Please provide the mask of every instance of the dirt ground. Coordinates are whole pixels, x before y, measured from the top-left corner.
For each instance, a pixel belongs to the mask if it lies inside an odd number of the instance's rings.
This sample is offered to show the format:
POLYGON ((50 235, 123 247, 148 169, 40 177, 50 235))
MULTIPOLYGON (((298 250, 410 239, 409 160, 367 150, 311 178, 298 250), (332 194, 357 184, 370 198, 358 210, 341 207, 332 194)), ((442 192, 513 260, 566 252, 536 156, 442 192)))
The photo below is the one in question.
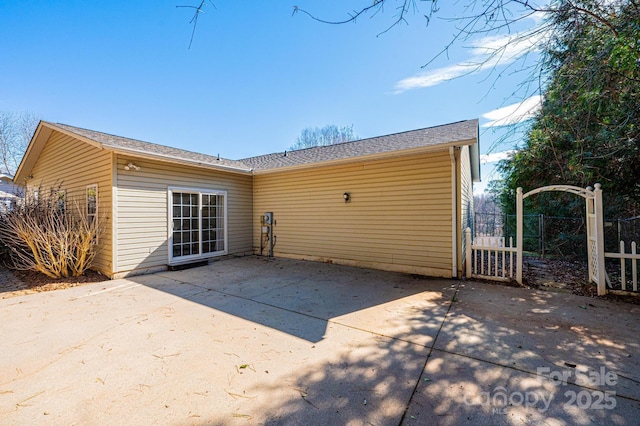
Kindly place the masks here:
POLYGON ((43 274, 32 271, 21 271, 11 270, 7 267, 8 259, 2 258, 0 261, 0 299, 4 299, 17 296, 55 290, 79 286, 89 283, 100 282, 108 280, 105 276, 93 271, 86 271, 83 276, 56 279, 50 278, 43 274))
POLYGON ((536 257, 525 257, 523 271, 523 284, 528 287, 539 289, 545 289, 545 287, 551 287, 569 290, 571 293, 586 296, 594 296, 597 294, 595 286, 588 283, 588 266, 586 262, 536 257))
MULTIPOLYGON (((523 283, 525 287, 536 289, 569 293, 589 297, 598 297, 603 299, 620 301, 629 303, 640 304, 640 297, 636 296, 626 296, 610 294, 603 296, 597 296, 597 290, 596 285, 588 282, 588 266, 586 261, 565 260, 559 259, 535 257, 526 257, 523 269, 523 283)), ((610 275, 614 275, 616 272, 613 268, 611 271, 607 268, 610 275)))

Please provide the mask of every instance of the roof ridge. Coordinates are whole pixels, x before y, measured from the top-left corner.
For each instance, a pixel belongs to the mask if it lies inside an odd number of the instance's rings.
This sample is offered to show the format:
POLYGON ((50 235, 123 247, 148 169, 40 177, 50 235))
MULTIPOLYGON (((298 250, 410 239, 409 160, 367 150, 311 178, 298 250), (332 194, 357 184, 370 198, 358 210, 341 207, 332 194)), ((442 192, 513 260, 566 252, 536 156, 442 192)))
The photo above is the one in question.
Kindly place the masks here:
POLYGON ((330 161, 343 161, 359 157, 378 155, 387 155, 393 152, 408 152, 413 149, 438 149, 443 146, 464 145, 471 145, 478 142, 478 119, 470 119, 361 139, 323 146, 311 147, 293 151, 277 152, 235 160, 225 159, 218 156, 121 136, 60 123, 46 123, 53 127, 97 142, 110 149, 121 149, 125 151, 138 152, 187 161, 199 164, 225 167, 248 171, 277 169, 298 166, 326 163, 330 161))
POLYGON ((335 161, 345 161, 356 158, 377 155, 388 155, 392 153, 405 152, 416 149, 438 150, 444 146, 465 145, 472 145, 478 143, 478 119, 471 119, 450 123, 378 136, 330 145, 306 148, 289 152, 285 151, 285 155, 281 152, 260 155, 239 160, 256 170, 261 171, 303 166, 307 166, 335 161))
MULTIPOLYGON (((364 142, 369 140, 390 137, 396 136, 409 133, 416 132, 444 127, 472 121, 477 121, 477 119, 467 119, 465 120, 461 120, 454 122, 442 124, 421 128, 396 132, 383 135, 374 136, 355 140, 336 143, 334 144, 317 146, 307 147, 299 149, 285 150, 286 153, 301 152, 331 147, 342 146, 353 143, 360 142, 364 142)), ((278 151, 245 158, 236 161, 242 161, 262 157, 281 154, 282 152, 278 151)))
POLYGON ((159 144, 142 140, 140 139, 136 139, 110 133, 100 131, 86 128, 77 126, 75 126, 63 123, 57 122, 56 123, 48 122, 50 124, 55 125, 59 125, 90 132, 99 133, 109 136, 125 139, 127 139, 150 144, 159 145, 159 144))

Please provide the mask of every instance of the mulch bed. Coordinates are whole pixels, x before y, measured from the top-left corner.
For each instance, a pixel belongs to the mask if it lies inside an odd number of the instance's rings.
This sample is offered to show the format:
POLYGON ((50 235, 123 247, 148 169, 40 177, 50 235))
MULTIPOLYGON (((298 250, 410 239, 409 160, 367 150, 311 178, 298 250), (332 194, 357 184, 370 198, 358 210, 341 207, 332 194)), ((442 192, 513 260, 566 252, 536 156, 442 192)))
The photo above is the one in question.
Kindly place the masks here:
POLYGON ((74 287, 90 283, 108 281, 107 277, 95 271, 87 271, 81 276, 55 279, 34 271, 19 271, 8 269, 6 265, 11 261, 5 256, 0 256, 0 263, 0 299, 23 295, 74 287))
POLYGON ((588 266, 586 262, 582 261, 574 261, 546 258, 530 258, 524 257, 523 282, 526 286, 533 288, 540 289, 545 281, 553 281, 564 284, 574 294, 586 296, 593 296, 597 295, 597 291, 596 287, 588 282, 588 266))
MULTIPOLYGON (((606 300, 613 300, 640 305, 640 295, 623 295, 609 294, 602 296, 597 296, 597 287, 593 284, 588 282, 588 266, 586 261, 578 261, 547 258, 531 258, 525 257, 525 263, 523 267, 523 281, 522 285, 513 280, 503 282, 490 280, 473 279, 491 284, 548 291, 556 291, 606 300), (562 289, 555 289, 551 286, 544 285, 550 281, 556 284, 561 284, 562 289)), ((607 267, 610 276, 615 276, 615 268, 610 271, 607 267)))
MULTIPOLYGON (((605 296, 598 296, 596 285, 588 282, 588 265, 586 261, 577 261, 547 258, 535 258, 536 265, 540 265, 545 269, 545 274, 541 274, 539 268, 527 267, 527 258, 525 258, 525 266, 523 269, 523 284, 529 288, 544 289, 541 281, 548 277, 552 277, 554 281, 560 282, 566 285, 571 291, 571 293, 582 296, 621 301, 636 304, 640 304, 640 296, 627 296, 608 294, 605 296)), ((610 275, 616 271, 609 271, 610 275)))
POLYGON ((61 278, 55 279, 34 271, 12 271, 16 277, 28 285, 29 289, 39 292, 74 287, 90 283, 106 281, 108 278, 101 274, 95 271, 87 270, 82 276, 76 277, 61 278))

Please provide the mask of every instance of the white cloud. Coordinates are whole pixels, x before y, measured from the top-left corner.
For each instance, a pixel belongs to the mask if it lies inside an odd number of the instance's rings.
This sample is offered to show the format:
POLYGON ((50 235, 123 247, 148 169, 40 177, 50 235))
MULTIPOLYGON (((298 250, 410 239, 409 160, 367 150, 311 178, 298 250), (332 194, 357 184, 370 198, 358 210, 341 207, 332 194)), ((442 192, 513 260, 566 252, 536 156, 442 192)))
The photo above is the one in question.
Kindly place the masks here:
POLYGON ((396 83, 394 94, 398 94, 408 90, 420 88, 424 88, 437 85, 460 76, 470 71, 468 67, 462 64, 437 69, 429 72, 419 74, 403 79, 396 83))
POLYGON ((506 126, 522 122, 534 117, 541 107, 542 97, 538 95, 527 98, 522 102, 513 104, 493 110, 482 115, 482 117, 490 121, 484 124, 480 127, 495 127, 506 126))
POLYGON ((531 31, 527 33, 487 36, 473 42, 471 46, 471 57, 467 60, 451 66, 439 68, 408 77, 397 82, 394 88, 394 94, 399 94, 409 90, 434 86, 472 72, 477 72, 503 65, 511 64, 528 52, 539 50, 542 40, 545 36, 544 32, 531 31))
POLYGON ((494 163, 503 160, 508 159, 512 154, 516 152, 515 150, 510 150, 506 151, 488 154, 480 154, 480 160, 481 164, 494 163))
POLYGON ((497 169, 497 162, 509 158, 509 156, 516 152, 516 150, 510 150, 506 151, 480 155, 480 161, 483 166, 481 169, 482 173, 481 182, 473 184, 473 191, 475 195, 483 194, 488 188, 491 181, 501 178, 499 171, 497 169))

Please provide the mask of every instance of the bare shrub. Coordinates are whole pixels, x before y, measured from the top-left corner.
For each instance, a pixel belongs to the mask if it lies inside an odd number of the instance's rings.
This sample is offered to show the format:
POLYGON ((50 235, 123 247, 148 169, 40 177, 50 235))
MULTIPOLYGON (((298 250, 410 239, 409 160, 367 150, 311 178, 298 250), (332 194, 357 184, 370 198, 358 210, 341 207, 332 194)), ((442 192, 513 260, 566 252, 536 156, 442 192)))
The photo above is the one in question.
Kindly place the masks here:
POLYGON ((8 247, 14 268, 21 270, 30 270, 40 272, 51 278, 73 277, 82 275, 90 266, 96 254, 97 237, 100 227, 100 221, 94 217, 88 217, 83 204, 66 198, 66 194, 59 186, 44 190, 40 189, 27 193, 22 201, 0 214, 0 240, 8 247))

